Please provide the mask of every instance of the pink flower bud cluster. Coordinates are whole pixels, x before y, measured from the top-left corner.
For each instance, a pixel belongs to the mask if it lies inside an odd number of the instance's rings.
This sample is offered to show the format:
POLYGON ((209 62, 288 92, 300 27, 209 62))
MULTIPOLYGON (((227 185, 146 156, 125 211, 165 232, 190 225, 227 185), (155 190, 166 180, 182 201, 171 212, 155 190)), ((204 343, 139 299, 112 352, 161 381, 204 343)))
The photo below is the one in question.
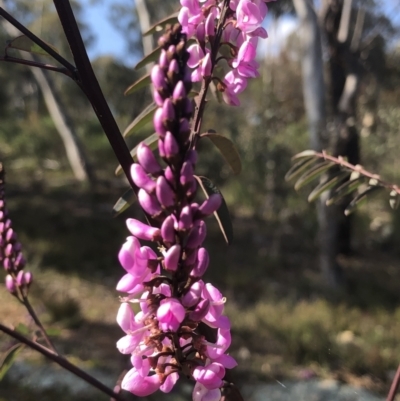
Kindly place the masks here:
POLYGON ((259 64, 256 60, 256 51, 259 38, 267 38, 267 33, 262 24, 269 10, 265 3, 275 0, 232 0, 228 1, 212 0, 180 0, 182 7, 179 13, 178 19, 188 37, 194 37, 198 42, 188 47, 190 55, 188 66, 194 69, 192 73, 192 81, 196 82, 211 77, 219 82, 217 87, 226 103, 235 106, 240 104, 238 94, 244 91, 247 85, 247 79, 259 77, 259 64), (230 69, 224 76, 218 77, 213 75, 215 64, 225 59, 230 69))
POLYGON ((170 392, 181 374, 196 380, 193 396, 193 401, 220 400, 225 370, 236 366, 235 360, 226 353, 231 341, 230 321, 223 313, 225 299, 217 288, 201 279, 209 265, 209 254, 203 245, 206 235, 206 226, 204 218, 214 213, 221 206, 222 198, 216 194, 202 202, 196 203, 197 182, 194 176, 197 154, 190 144, 189 120, 192 114, 192 104, 187 95, 191 88, 190 72, 187 67, 186 35, 181 33, 181 25, 177 24, 168 29, 160 41, 163 47, 158 63, 151 72, 155 102, 159 107, 154 116, 154 125, 159 138, 158 147, 159 159, 144 142, 139 146, 137 154, 138 162, 132 165, 131 174, 134 183, 139 187, 138 198, 140 205, 149 216, 158 223, 157 228, 133 219, 126 220, 130 235, 119 252, 119 260, 126 273, 118 283, 117 290, 127 293, 118 311, 117 321, 125 334, 116 345, 121 353, 131 355, 132 368, 123 379, 122 388, 140 396, 146 396, 159 389, 164 392, 170 392), (199 329, 201 323, 215 329, 216 339, 208 341, 199 329), (159 247, 157 252, 140 241, 152 241, 159 247))
POLYGON ((0 261, 7 273, 5 280, 5 284, 8 291, 15 296, 22 294, 26 295, 33 278, 32 273, 22 271, 26 263, 21 250, 21 244, 17 241, 17 236, 12 226, 12 222, 8 215, 8 211, 6 207, 5 197, 4 170, 2 165, 0 162, 0 261))

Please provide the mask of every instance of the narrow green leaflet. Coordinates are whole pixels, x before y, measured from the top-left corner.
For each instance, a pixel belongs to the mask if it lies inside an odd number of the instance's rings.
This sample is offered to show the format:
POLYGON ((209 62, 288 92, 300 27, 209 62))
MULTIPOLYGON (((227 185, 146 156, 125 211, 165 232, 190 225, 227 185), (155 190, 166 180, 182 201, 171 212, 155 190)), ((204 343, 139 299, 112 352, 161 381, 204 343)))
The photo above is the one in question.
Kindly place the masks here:
POLYGON ((11 347, 10 349, 3 353, 3 354, 0 358, 0 381, 2 380, 8 371, 11 367, 17 355, 20 353, 24 346, 24 344, 20 343, 18 343, 11 347))
POLYGON ((207 178, 203 176, 195 176, 195 177, 207 198, 211 195, 216 193, 221 195, 222 199, 222 202, 220 207, 214 214, 226 242, 229 246, 233 240, 233 229, 231 220, 228 208, 220 190, 207 178))
POLYGON ((343 180, 349 177, 349 173, 348 172, 344 172, 334 177, 326 182, 321 183, 309 194, 308 199, 309 202, 312 202, 319 198, 323 193, 333 188, 339 184, 343 182, 343 180))
MULTIPOLYGON (((31 39, 24 35, 22 35, 12 40, 8 41, 7 42, 7 48, 12 48, 24 51, 31 53, 48 56, 50 55, 43 49, 31 40, 31 39)), ((55 48, 55 47, 48 43, 46 43, 48 46, 52 48, 55 52, 59 53, 58 49, 55 48)))
POLYGON ((114 218, 126 210, 133 204, 134 204, 137 198, 135 193, 133 189, 129 188, 118 200, 114 206, 113 209, 112 214, 114 218))
POLYGON ((321 162, 312 168, 299 178, 294 187, 296 191, 298 190, 309 183, 328 170, 335 164, 331 162, 321 162))
MULTIPOLYGON (((158 135, 155 133, 153 134, 142 141, 140 142, 144 142, 147 145, 153 150, 157 148, 158 142, 158 135)), ((130 152, 135 162, 137 161, 137 156, 136 158, 137 151, 139 144, 133 148, 130 152)), ((118 175, 123 171, 121 166, 119 165, 115 171, 115 175, 118 175)))
POLYGON ((365 181, 362 176, 360 179, 351 179, 340 186, 335 190, 335 195, 326 201, 326 205, 329 206, 339 201, 344 197, 349 194, 355 191, 359 186, 363 185, 365 181))
POLYGON ((383 187, 375 186, 370 186, 364 191, 356 196, 345 209, 344 214, 347 216, 354 212, 358 206, 359 206, 366 201, 368 196, 373 192, 376 192, 377 190, 381 190, 385 189, 383 187))
POLYGON ((160 46, 155 49, 149 54, 145 56, 142 60, 138 62, 134 69, 137 70, 138 70, 144 67, 149 64, 158 60, 161 52, 162 47, 160 46))
POLYGON ((313 157, 318 153, 312 150, 306 150, 297 154, 292 157, 292 160, 297 160, 306 157, 313 157))
POLYGON ((166 26, 166 25, 170 24, 172 25, 178 22, 178 12, 176 12, 154 24, 154 25, 141 35, 146 36, 153 34, 157 32, 163 31, 166 26))
POLYGON ((288 181, 298 178, 301 174, 319 160, 311 156, 308 157, 304 158, 299 161, 292 166, 286 174, 285 176, 285 180, 288 181))
POLYGON ((231 168, 234 174, 236 175, 240 173, 242 168, 239 154, 236 148, 231 140, 219 134, 212 130, 210 130, 206 133, 201 134, 201 137, 208 138, 215 145, 231 168))
POLYGON ((150 74, 147 74, 136 81, 125 90, 124 94, 125 96, 130 95, 143 88, 149 85, 150 85, 151 81, 150 74))
POLYGON ((153 103, 146 107, 129 125, 125 130, 123 134, 124 137, 128 136, 139 131, 141 129, 147 124, 152 121, 154 115, 157 108, 157 106, 153 101, 153 103))

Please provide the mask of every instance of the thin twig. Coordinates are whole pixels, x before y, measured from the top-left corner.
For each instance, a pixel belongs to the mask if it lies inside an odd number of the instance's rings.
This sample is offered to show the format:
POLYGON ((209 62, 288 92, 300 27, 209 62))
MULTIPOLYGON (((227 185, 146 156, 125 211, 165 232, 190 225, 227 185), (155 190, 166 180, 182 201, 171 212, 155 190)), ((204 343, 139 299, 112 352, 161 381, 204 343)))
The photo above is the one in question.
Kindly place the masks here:
POLYGON ((32 341, 21 334, 7 327, 0 323, 0 330, 6 334, 25 344, 36 351, 40 353, 60 366, 88 383, 99 390, 118 401, 126 401, 125 399, 108 387, 96 379, 92 376, 71 363, 66 359, 43 346, 37 343, 32 341))
POLYGON ((389 393, 387 397, 386 401, 394 401, 394 399, 400 384, 400 365, 399 365, 394 378, 391 385, 389 393))
POLYGON ((23 25, 8 13, 4 8, 0 7, 0 15, 8 21, 22 33, 30 39, 45 51, 62 65, 70 71, 72 75, 76 72, 76 68, 58 53, 47 44, 39 38, 23 25))

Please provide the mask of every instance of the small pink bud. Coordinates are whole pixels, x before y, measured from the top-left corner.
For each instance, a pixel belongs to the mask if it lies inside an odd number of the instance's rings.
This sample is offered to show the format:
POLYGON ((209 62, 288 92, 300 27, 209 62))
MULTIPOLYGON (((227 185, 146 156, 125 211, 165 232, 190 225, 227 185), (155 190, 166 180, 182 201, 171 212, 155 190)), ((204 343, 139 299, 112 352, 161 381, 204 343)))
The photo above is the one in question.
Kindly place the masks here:
POLYGON ((206 225, 204 221, 202 220, 197 220, 194 225, 188 237, 186 246, 192 249, 196 248, 202 244, 206 236, 206 225))
POLYGON ((157 91, 155 89, 153 92, 153 96, 154 102, 155 102, 157 106, 162 107, 165 98, 157 91))
POLYGON ((168 158, 172 158, 176 156, 179 152, 179 146, 175 138, 172 133, 169 130, 166 134, 164 141, 164 148, 165 156, 168 158))
POLYGON ((18 270, 22 270, 25 266, 26 265, 26 261, 21 252, 19 252, 16 257, 14 263, 16 269, 18 270))
POLYGON ((179 81, 176 85, 173 91, 173 95, 172 96, 174 100, 179 100, 185 98, 186 98, 186 92, 185 87, 183 81, 179 81))
POLYGON ((147 175, 144 169, 140 164, 136 163, 135 163, 133 164, 132 164, 130 172, 131 172, 131 176, 133 181, 137 187, 145 189, 148 193, 151 193, 155 191, 156 186, 156 182, 147 175))
POLYGON ((188 185, 189 184, 193 181, 193 173, 194 173, 193 169, 193 165, 189 162, 184 162, 180 173, 180 183, 184 186, 188 185))
POLYGON ((10 259, 6 257, 5 257, 3 261, 3 265, 4 269, 8 272, 11 272, 12 268, 13 270, 13 265, 10 259))
POLYGON ((165 50, 163 49, 162 49, 160 54, 159 61, 159 66, 164 69, 168 68, 169 62, 167 58, 167 54, 165 50))
POLYGON ((178 228, 179 231, 186 231, 190 229, 192 227, 193 221, 192 213, 191 208, 189 205, 183 207, 179 217, 178 228))
POLYGON ((200 23, 197 27, 196 32, 196 38, 201 44, 201 42, 205 42, 205 27, 204 23, 200 23))
POLYGON ((161 234, 164 241, 165 242, 170 243, 174 243, 175 241, 174 219, 172 215, 171 215, 166 218, 162 224, 161 229, 161 234))
POLYGON ((175 118, 175 111, 174 106, 170 98, 169 98, 164 101, 163 108, 162 107, 163 112, 162 117, 163 117, 163 121, 173 121, 175 118))
POLYGON ((203 59, 200 66, 200 71, 202 76, 207 77, 211 76, 212 66, 211 56, 210 53, 207 53, 203 59))
POLYGON ((164 147, 164 143, 162 139, 159 139, 158 142, 158 149, 160 157, 165 158, 166 156, 164 147))
POLYGON ((8 243, 5 248, 4 251, 4 255, 7 257, 11 257, 13 253, 13 245, 9 243, 8 243))
POLYGON ((175 245, 174 245, 166 252, 164 260, 164 265, 166 270, 171 271, 176 271, 178 267, 178 263, 181 255, 181 246, 177 244, 175 245))
POLYGON ((16 283, 18 287, 22 287, 25 283, 25 278, 24 273, 22 270, 18 272, 16 279, 16 283))
POLYGON ((173 190, 169 184, 164 176, 159 176, 157 180, 156 188, 156 192, 157 198, 160 203, 164 208, 168 208, 173 206, 175 203, 175 194, 173 190))
POLYGON ((135 219, 129 218, 126 222, 127 227, 130 232, 136 237, 143 240, 153 241, 157 241, 161 239, 160 229, 148 225, 140 221, 135 219))
POLYGON ((13 229, 11 228, 9 228, 6 233, 5 237, 7 242, 11 242, 15 241, 16 237, 16 235, 13 229))
POLYGON ((170 63, 169 68, 168 66, 168 71, 169 73, 178 74, 179 72, 179 67, 178 63, 176 59, 173 59, 170 63))
POLYGON ((216 211, 218 210, 221 205, 222 201, 222 199, 221 195, 217 194, 212 194, 209 198, 205 200, 199 208, 199 212, 202 216, 206 216, 210 215, 216 211))
POLYGON ((196 265, 193 269, 191 273, 191 276, 196 277, 202 277, 207 269, 207 268, 209 264, 209 256, 208 252, 205 248, 201 248, 198 250, 197 257, 196 265))
POLYGON ((144 169, 147 173, 151 173, 152 174, 157 175, 161 173, 162 169, 160 165, 156 159, 151 149, 143 142, 141 142, 138 147, 137 153, 137 157, 140 164, 144 169))
POLYGON ((211 36, 215 36, 215 19, 212 13, 210 13, 206 19, 205 24, 205 34, 210 37, 211 36))
POLYGON ((12 276, 8 274, 5 278, 5 285, 7 289, 11 294, 15 294, 16 292, 16 286, 14 280, 12 276))
POLYGON ((151 80, 156 90, 162 89, 166 89, 167 88, 167 84, 165 75, 163 70, 162 69, 159 65, 156 65, 152 68, 151 73, 151 80))
POLYGON ((156 111, 153 118, 153 123, 155 130, 158 135, 163 138, 165 136, 166 132, 166 130, 163 123, 163 111, 162 107, 159 107, 156 111))
POLYGON ((164 175, 168 182, 173 186, 175 186, 175 176, 171 168, 169 166, 165 169, 164 174, 164 175))
POLYGON ((140 189, 138 193, 138 199, 141 206, 144 210, 145 212, 151 216, 155 216, 159 215, 162 211, 162 208, 155 195, 151 195, 147 193, 144 189, 140 189))
POLYGON ((165 299, 160 302, 160 306, 157 311, 157 318, 159 322, 159 326, 161 330, 165 332, 170 331, 176 332, 179 328, 181 324, 185 317, 185 309, 179 301, 173 298, 168 298, 170 299, 165 299))
POLYGON ((28 271, 24 273, 24 279, 26 287, 29 288, 33 280, 33 276, 31 272, 28 271))

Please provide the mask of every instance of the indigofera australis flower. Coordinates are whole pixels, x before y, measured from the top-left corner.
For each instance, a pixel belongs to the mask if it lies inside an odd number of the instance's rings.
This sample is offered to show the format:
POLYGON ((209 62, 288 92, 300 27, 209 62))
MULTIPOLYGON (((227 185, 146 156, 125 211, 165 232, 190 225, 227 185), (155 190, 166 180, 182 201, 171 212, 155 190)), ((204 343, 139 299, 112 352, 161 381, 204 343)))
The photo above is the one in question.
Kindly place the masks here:
POLYGON ((153 227, 134 219, 127 219, 127 227, 131 234, 123 245, 119 253, 119 260, 126 273, 118 283, 117 289, 125 293, 116 320, 126 335, 116 343, 120 353, 131 355, 132 368, 123 379, 122 388, 139 396, 146 396, 159 389, 164 392, 170 392, 181 373, 197 381, 193 395, 195 401, 220 398, 225 370, 235 367, 236 361, 226 353, 231 341, 229 320, 223 313, 225 299, 217 288, 201 279, 209 264, 209 255, 203 245, 206 235, 206 226, 204 218, 214 213, 221 206, 221 195, 215 194, 202 202, 196 203, 197 182, 194 176, 197 154, 191 143, 189 125, 193 109, 192 102, 187 95, 191 89, 191 76, 187 66, 190 55, 186 49, 186 34, 182 32, 182 26, 177 24, 168 29, 160 41, 162 49, 158 64, 151 71, 154 99, 158 107, 154 117, 154 126, 159 137, 158 148, 159 160, 144 142, 138 148, 138 162, 132 165, 131 173, 134 183, 139 187, 138 198, 140 205, 159 227, 153 227), (210 343, 199 330, 200 322, 216 329, 216 340, 210 343), (148 246, 140 244, 142 240, 152 242, 158 246, 158 253, 148 246))
POLYGON ((4 179, 5 173, 2 165, 0 162, 0 262, 7 273, 5 280, 5 285, 8 291, 13 295, 17 297, 21 300, 21 297, 26 296, 33 279, 32 273, 23 271, 26 262, 23 256, 21 244, 18 240, 15 232, 6 206, 5 195, 5 184, 4 179))

